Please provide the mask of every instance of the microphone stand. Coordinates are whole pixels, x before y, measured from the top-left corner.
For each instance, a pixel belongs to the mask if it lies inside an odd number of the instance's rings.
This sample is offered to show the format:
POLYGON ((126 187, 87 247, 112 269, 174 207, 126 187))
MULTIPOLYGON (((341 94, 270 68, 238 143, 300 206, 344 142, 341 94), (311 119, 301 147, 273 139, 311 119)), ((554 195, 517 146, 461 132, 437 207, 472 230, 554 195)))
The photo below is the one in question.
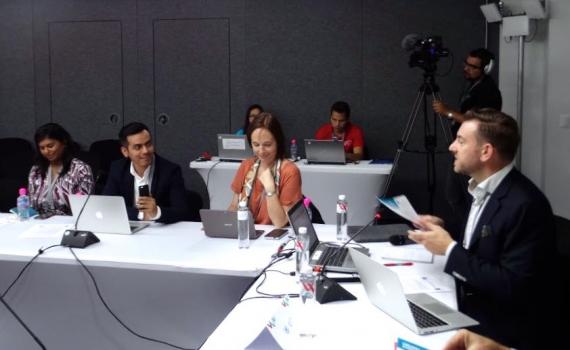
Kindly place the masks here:
POLYGON ((0 303, 2 303, 5 307, 14 317, 18 322, 34 340, 43 350, 46 350, 46 348, 39 338, 34 334, 31 330, 16 313, 6 302, 3 297, 3 296, 0 295, 0 303))
MULTIPOLYGON (((92 194, 91 192, 87 194, 87 197, 80 210, 75 221, 74 225, 74 229, 70 229, 65 231, 61 241, 61 245, 72 248, 84 248, 94 243, 100 242, 100 240, 90 231, 77 230, 79 220, 92 194)), ((96 183, 100 176, 99 174, 95 179, 94 183, 96 183)))
POLYGON ((356 297, 342 287, 335 281, 325 275, 328 263, 362 232, 381 217, 379 213, 376 213, 373 219, 361 228, 331 255, 326 259, 320 269, 320 274, 316 282, 316 300, 321 304, 339 300, 356 300, 356 297))

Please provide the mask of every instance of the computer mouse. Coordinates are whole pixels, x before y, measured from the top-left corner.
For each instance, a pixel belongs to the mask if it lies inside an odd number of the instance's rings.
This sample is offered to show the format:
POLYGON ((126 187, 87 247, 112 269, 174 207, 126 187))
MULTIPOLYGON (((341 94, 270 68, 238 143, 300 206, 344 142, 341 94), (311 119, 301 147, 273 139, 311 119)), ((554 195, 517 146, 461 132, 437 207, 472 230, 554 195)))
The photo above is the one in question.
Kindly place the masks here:
POLYGON ((389 241, 392 245, 399 246, 409 244, 415 243, 407 237, 407 235, 398 234, 394 234, 389 237, 389 241))

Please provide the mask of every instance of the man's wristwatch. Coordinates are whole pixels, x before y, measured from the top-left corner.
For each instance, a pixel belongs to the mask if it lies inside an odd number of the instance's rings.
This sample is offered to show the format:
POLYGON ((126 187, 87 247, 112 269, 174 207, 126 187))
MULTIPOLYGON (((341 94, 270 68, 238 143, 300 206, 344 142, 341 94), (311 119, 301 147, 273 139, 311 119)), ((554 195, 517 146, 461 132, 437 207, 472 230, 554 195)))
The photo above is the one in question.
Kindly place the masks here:
POLYGON ((275 195, 275 192, 268 192, 266 191, 265 193, 266 197, 271 197, 275 195))

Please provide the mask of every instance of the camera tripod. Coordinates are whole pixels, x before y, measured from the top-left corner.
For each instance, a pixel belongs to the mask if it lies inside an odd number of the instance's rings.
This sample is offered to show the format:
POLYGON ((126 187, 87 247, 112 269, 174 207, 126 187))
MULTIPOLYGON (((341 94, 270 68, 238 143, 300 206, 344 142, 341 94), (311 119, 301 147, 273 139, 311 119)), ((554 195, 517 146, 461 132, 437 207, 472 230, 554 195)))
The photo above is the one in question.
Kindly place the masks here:
POLYGON ((386 196, 390 187, 392 180, 397 170, 400 158, 402 152, 419 153, 426 155, 426 167, 427 188, 429 195, 429 212, 433 214, 434 197, 436 185, 435 153, 442 153, 436 151, 438 138, 437 131, 437 123, 439 121, 446 144, 449 145, 452 139, 452 134, 449 123, 441 116, 434 112, 432 120, 428 119, 428 95, 432 100, 441 100, 439 93, 439 88, 435 82, 433 73, 425 72, 423 82, 419 89, 411 111, 401 138, 398 142, 398 146, 391 170, 383 190, 383 196, 386 196), (424 150, 411 150, 407 149, 408 143, 421 107, 423 107, 424 127, 424 150))

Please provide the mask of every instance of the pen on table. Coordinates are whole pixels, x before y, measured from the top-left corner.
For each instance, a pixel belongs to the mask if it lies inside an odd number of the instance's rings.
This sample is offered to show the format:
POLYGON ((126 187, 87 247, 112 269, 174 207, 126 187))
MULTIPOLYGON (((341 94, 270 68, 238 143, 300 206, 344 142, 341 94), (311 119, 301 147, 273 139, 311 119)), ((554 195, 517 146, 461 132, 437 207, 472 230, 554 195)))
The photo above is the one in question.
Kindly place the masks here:
POLYGON ((413 266, 413 262, 403 262, 401 263, 386 263, 383 265, 389 267, 398 266, 413 266))

